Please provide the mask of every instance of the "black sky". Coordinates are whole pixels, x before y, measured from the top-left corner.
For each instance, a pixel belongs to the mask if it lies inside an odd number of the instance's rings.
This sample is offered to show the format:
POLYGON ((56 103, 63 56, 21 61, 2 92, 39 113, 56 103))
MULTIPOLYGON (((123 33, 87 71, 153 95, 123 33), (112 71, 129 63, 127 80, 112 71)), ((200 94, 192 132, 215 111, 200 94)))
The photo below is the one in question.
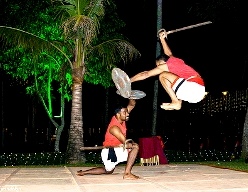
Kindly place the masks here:
MULTIPOLYGON (((226 90, 246 88, 248 86, 247 61, 248 56, 247 45, 247 39, 246 20, 244 6, 238 4, 242 0, 233 0, 225 1, 225 5, 215 5, 215 1, 200 0, 199 5, 203 2, 210 2, 206 7, 216 6, 216 9, 196 12, 191 10, 196 9, 194 4, 197 0, 186 1, 184 0, 168 0, 163 2, 163 26, 167 31, 207 21, 212 21, 212 24, 171 34, 168 37, 168 42, 175 56, 180 57, 197 70, 203 77, 205 81, 207 91, 216 92, 226 90), (227 6, 230 2, 230 7, 227 6)), ((131 76, 141 71, 150 69, 155 66, 156 49, 157 39, 156 35, 157 31, 156 22, 156 1, 148 0, 116 0, 119 16, 127 24, 123 31, 124 35, 128 37, 130 42, 141 52, 141 57, 122 68, 131 76)), ((105 93, 102 87, 93 85, 89 86, 84 81, 83 94, 83 102, 85 102, 85 106, 83 106, 84 120, 85 127, 98 127, 104 117, 105 111, 104 105, 105 97, 105 93), (91 120, 94 116, 94 121, 91 120)), ((134 83, 131 88, 142 90, 148 95, 145 98, 138 101, 137 109, 133 113, 130 120, 133 124, 142 122, 143 127, 151 125, 152 120, 151 115, 147 111, 151 110, 151 105, 153 94, 153 85, 155 78, 151 78, 144 81, 134 83)), ((20 100, 15 94, 13 99, 18 103, 13 102, 14 111, 10 111, 16 115, 24 114, 23 107, 16 107, 20 100)), ((160 85, 159 95, 162 95, 164 103, 166 94, 160 85)), ((115 92, 115 88, 113 88, 110 92, 118 101, 119 97, 115 92)), ((111 101, 110 105, 116 104, 116 101, 111 101)), ((26 115, 22 120, 28 122, 26 115)), ((166 113, 159 111, 159 115, 166 113)), ((110 106, 111 111, 115 106, 110 106)), ((7 108, 10 103, 6 102, 7 108)))

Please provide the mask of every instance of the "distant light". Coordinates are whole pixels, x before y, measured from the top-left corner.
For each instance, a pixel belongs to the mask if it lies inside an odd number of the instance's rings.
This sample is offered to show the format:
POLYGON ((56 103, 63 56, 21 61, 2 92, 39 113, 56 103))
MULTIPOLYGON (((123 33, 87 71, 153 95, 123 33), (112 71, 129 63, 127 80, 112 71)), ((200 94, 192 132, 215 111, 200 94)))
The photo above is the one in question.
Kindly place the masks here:
POLYGON ((205 92, 204 99, 208 94, 210 92, 205 92))
POLYGON ((223 91, 222 93, 224 96, 228 94, 228 91, 223 91))

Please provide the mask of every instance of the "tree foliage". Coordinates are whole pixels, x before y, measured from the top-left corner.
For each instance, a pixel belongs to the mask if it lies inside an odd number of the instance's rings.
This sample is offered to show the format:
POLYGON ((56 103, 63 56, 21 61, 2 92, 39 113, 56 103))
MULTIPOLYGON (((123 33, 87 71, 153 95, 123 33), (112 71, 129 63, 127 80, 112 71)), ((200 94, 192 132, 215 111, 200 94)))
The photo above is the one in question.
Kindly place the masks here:
MULTIPOLYGON (((27 30, 6 26, 0 26, 0 36, 8 45, 15 42, 16 48, 23 49, 31 54, 32 62, 26 62, 25 66, 35 70, 33 72, 35 87, 39 87, 39 81, 45 80, 49 86, 46 88, 51 90, 53 86, 50 86, 55 77, 61 77, 62 73, 62 79, 56 79, 59 84, 60 90, 65 90, 62 84, 68 77, 64 71, 70 70, 72 85, 72 98, 71 121, 69 137, 67 149, 68 158, 68 162, 77 162, 81 160, 85 161, 81 155, 79 149, 83 145, 83 128, 82 105, 82 84, 84 80, 97 84, 102 84, 107 88, 110 84, 110 69, 115 66, 121 61, 125 64, 140 55, 138 51, 131 43, 124 39, 120 39, 121 35, 111 35, 110 33, 114 34, 116 30, 109 30, 109 34, 103 27, 100 33, 105 13, 105 7, 110 1, 98 0, 91 0, 87 1, 79 0, 67 0, 63 1, 54 1, 53 4, 57 11, 54 12, 59 16, 52 22, 48 21, 50 25, 40 26, 45 31, 51 29, 56 28, 60 22, 61 31, 61 38, 53 38, 48 31, 47 33, 37 30, 37 34, 31 31, 32 26, 27 30), (38 75, 38 70, 40 75, 47 70, 46 76, 38 75), (47 62, 50 58, 54 63, 53 65, 47 62), (41 60, 45 54, 45 60, 41 60), (61 20, 56 19, 61 17, 61 20), (41 70, 38 69, 42 66, 41 70), (33 63, 33 69, 31 67, 33 63), (87 79, 87 74, 89 74, 87 79)), ((48 13, 48 18, 51 18, 48 13)), ((70 81, 65 84, 68 85, 70 81)))

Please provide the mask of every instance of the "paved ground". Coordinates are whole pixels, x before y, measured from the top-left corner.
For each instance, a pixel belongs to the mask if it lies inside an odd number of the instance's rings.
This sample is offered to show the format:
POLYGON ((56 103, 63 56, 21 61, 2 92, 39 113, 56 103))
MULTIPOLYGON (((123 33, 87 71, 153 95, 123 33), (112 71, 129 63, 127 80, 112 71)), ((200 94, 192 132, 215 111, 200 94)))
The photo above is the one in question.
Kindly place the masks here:
POLYGON ((99 175, 75 176, 76 170, 88 168, 69 167, 49 168, 0 168, 0 192, 4 191, 36 192, 119 192, 198 192, 244 192, 248 192, 248 173, 210 167, 209 166, 190 164, 185 165, 183 164, 174 165, 166 164, 168 165, 144 166, 135 166, 133 169, 133 173, 142 177, 138 180, 123 180, 122 177, 124 166, 118 166, 113 175, 99 175))

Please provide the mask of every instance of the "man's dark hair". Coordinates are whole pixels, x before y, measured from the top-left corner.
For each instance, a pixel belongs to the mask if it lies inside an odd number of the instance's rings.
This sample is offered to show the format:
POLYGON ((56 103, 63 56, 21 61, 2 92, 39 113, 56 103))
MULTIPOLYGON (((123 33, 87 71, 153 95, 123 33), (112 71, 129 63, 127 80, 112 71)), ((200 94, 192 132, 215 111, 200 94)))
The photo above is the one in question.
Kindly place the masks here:
POLYGON ((165 63, 169 58, 170 57, 165 54, 162 54, 158 56, 157 55, 156 61, 163 60, 165 63))
POLYGON ((118 106, 114 111, 114 115, 115 115, 121 111, 121 109, 125 108, 122 106, 118 106))

